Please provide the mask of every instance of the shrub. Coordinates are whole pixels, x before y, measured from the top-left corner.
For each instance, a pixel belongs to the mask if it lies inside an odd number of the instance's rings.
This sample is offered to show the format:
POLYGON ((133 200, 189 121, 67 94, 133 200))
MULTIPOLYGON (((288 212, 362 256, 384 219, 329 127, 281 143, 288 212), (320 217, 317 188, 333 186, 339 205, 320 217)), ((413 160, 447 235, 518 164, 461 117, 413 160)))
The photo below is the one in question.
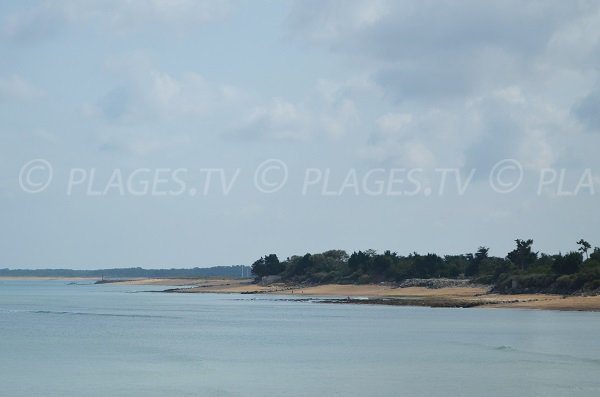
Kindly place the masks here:
POLYGON ((371 280, 369 276, 365 274, 364 274, 360 276, 357 281, 359 285, 360 284, 366 284, 370 283, 371 280))

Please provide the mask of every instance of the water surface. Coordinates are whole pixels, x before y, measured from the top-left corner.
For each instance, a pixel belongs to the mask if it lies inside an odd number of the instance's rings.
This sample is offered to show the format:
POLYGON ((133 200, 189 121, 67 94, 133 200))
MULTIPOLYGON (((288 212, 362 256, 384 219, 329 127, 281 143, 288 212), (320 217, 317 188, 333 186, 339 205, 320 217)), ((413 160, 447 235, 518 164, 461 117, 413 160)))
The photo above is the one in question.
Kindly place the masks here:
POLYGON ((499 309, 444 309, 293 302, 266 295, 172 294, 139 291, 159 290, 167 287, 104 285, 70 285, 64 281, 0 281, 0 396, 28 396, 321 396, 593 396, 600 396, 600 313, 499 309))

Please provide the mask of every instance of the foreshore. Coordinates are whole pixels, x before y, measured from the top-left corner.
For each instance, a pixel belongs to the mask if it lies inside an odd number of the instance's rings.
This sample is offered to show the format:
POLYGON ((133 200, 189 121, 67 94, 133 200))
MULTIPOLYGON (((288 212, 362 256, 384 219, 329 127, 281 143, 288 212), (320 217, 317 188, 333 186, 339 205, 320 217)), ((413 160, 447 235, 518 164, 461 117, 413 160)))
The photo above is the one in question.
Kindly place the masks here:
MULTIPOLYGON (((329 284, 314 286, 304 286, 281 284, 273 284, 266 286, 258 285, 249 280, 239 280, 217 279, 199 280, 195 283, 188 279, 178 279, 177 282, 184 282, 192 287, 171 288, 165 291, 175 293, 229 293, 282 295, 331 298, 322 301, 326 303, 344 303, 442 307, 512 308, 577 311, 600 311, 600 296, 567 296, 548 294, 514 294, 508 295, 492 293, 485 287, 455 287, 437 288, 415 287, 398 288, 391 285, 374 284, 360 285, 349 285, 329 284)), ((124 284, 173 285, 175 280, 163 279, 125 281, 124 284)))
MULTIPOLYGON (((124 280, 103 280, 111 284, 169 286, 164 292, 177 293, 269 294, 313 298, 323 297, 322 303, 380 304, 387 305, 446 307, 505 308, 577 311, 600 311, 600 296, 581 296, 573 295, 567 296, 548 294, 502 294, 490 293, 489 288, 473 286, 435 288, 417 287, 406 287, 402 288, 386 284, 347 285, 329 284, 314 286, 305 286, 284 284, 258 285, 250 279, 192 278, 141 278, 124 280)), ((25 277, 0 277, 0 280, 56 280, 75 281, 84 280, 97 281, 97 278, 25 277)))

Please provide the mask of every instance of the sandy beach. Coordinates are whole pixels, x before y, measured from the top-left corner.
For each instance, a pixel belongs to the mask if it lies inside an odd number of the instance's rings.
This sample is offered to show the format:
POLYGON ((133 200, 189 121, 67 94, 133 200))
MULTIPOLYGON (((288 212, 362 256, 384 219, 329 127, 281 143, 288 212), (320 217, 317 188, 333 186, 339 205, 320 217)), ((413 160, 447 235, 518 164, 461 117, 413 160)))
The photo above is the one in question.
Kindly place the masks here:
MULTIPOLYGON (((111 284, 134 285, 157 285, 174 287, 165 291, 179 293, 229 293, 291 295, 297 296, 339 298, 338 303, 361 303, 450 307, 505 308, 582 311, 600 311, 600 296, 567 296, 547 294, 518 294, 506 295, 490 293, 486 287, 459 287, 437 288, 413 287, 400 288, 382 284, 350 285, 328 284, 308 287, 283 284, 274 284, 263 286, 256 284, 250 279, 236 279, 214 278, 203 279, 191 278, 144 278, 124 280, 108 280, 111 284)), ((67 281, 98 280, 93 278, 22 277, 0 277, 0 280, 63 280, 67 281)))
POLYGON ((126 284, 149 285, 175 285, 180 282, 184 285, 194 285, 193 287, 175 288, 169 292, 188 293, 235 293, 288 295, 314 297, 326 297, 351 298, 350 303, 354 303, 357 298, 361 298, 361 303, 365 303, 365 297, 373 303, 385 304, 412 303, 428 306, 462 306, 486 308, 511 308, 557 310, 594 311, 600 311, 600 296, 567 296, 547 294, 520 294, 506 295, 489 293, 488 288, 482 287, 464 287, 436 288, 415 287, 399 288, 389 285, 346 285, 330 284, 307 287, 278 284, 263 286, 252 283, 250 279, 240 280, 216 279, 200 279, 193 281, 189 279, 178 280, 168 279, 154 279, 150 280, 138 280, 121 282, 126 284))

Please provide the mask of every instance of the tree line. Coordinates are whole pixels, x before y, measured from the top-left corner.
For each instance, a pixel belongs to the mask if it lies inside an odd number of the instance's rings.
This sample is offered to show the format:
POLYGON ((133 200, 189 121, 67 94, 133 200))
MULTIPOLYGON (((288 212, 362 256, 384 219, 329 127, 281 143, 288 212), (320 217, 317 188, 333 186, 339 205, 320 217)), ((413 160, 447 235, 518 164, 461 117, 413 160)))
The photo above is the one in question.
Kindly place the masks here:
POLYGON ((65 269, 0 269, 0 276, 19 277, 79 277, 130 278, 172 278, 217 277, 240 278, 249 275, 249 267, 244 265, 235 265, 233 266, 216 266, 208 268, 196 268, 146 269, 140 267, 128 268, 116 268, 91 270, 65 269))
POLYGON ((533 239, 515 239, 515 248, 504 257, 489 256, 489 247, 480 246, 474 253, 455 255, 420 254, 415 252, 406 256, 387 250, 379 254, 375 250, 355 251, 350 254, 342 250, 332 250, 316 254, 294 255, 280 262, 276 254, 265 255, 252 264, 252 273, 255 277, 278 276, 286 282, 317 284, 328 283, 359 283, 399 282, 412 278, 467 278, 476 283, 491 284, 497 292, 520 292, 518 291, 569 293, 577 291, 600 291, 600 247, 592 248, 588 242, 582 239, 577 242, 572 252, 550 255, 533 250, 533 239))

